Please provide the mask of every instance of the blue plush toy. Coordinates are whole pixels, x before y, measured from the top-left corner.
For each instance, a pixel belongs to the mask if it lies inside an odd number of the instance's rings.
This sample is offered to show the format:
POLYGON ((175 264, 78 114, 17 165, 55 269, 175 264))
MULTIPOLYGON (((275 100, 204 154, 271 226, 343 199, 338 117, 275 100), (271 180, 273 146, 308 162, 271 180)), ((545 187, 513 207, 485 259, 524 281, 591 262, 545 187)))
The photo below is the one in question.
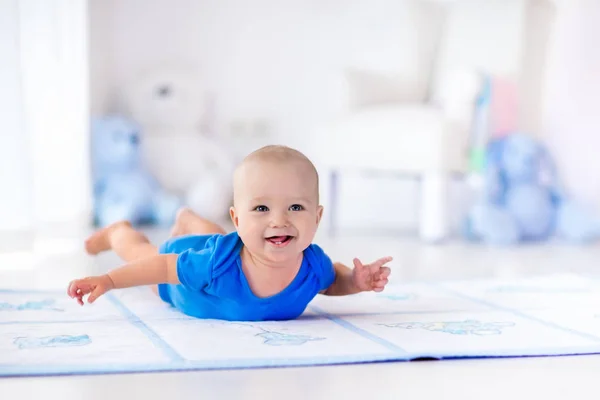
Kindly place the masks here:
POLYGON ((582 242, 594 240, 600 237, 600 221, 567 198, 559 186, 555 168, 546 149, 537 141, 525 134, 512 134, 491 141, 487 149, 484 176, 484 188, 477 202, 467 217, 465 227, 465 234, 469 239, 503 245, 545 240, 555 235, 569 241, 582 242))
POLYGON ((150 223, 161 225, 167 225, 172 223, 180 203, 178 198, 162 190, 156 181, 142 166, 139 143, 140 139, 140 128, 130 120, 117 116, 102 117, 92 121, 92 163, 94 190, 95 221, 100 227, 119 220, 127 220, 136 225, 150 223))

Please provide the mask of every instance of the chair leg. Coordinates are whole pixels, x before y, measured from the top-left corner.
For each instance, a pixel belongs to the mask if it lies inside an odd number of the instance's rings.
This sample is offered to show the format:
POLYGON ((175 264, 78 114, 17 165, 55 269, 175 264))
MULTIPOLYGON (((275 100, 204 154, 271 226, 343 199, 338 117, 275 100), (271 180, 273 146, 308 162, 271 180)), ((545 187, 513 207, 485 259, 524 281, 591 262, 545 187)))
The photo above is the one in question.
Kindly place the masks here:
POLYGON ((449 201, 449 175, 445 172, 427 172, 422 177, 420 194, 421 192, 419 227, 419 234, 421 239, 427 242, 438 242, 447 238, 449 231, 448 215, 449 201))

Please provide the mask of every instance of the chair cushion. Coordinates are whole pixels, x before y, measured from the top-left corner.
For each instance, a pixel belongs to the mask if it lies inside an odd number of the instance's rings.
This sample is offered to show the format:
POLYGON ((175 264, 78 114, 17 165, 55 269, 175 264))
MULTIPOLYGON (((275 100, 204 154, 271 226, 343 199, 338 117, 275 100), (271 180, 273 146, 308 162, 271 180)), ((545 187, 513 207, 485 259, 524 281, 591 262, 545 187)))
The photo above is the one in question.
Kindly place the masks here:
POLYGON ((453 170, 462 168, 456 158, 464 158, 464 144, 462 139, 452 141, 452 126, 439 108, 425 105, 387 105, 367 108, 342 118, 322 132, 320 136, 325 140, 323 162, 333 168, 353 168, 383 170, 391 170, 409 173, 420 173, 430 170, 453 170))

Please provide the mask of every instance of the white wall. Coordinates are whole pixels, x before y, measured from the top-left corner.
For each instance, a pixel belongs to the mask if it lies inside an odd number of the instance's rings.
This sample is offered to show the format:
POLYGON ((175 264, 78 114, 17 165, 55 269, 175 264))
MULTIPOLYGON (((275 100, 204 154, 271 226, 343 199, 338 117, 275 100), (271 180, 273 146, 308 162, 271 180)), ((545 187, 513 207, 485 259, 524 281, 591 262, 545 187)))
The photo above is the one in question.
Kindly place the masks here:
POLYGON ((414 32, 403 0, 379 0, 368 2, 360 0, 296 1, 262 0, 249 2, 237 0, 208 1, 204 0, 152 0, 92 0, 92 44, 102 54, 94 56, 92 72, 96 87, 105 88, 94 91, 93 106, 94 113, 119 108, 119 85, 125 85, 146 68, 165 63, 194 63, 198 65, 207 89, 217 92, 217 111, 224 131, 232 120, 247 118, 266 118, 276 134, 293 144, 302 146, 302 139, 315 125, 342 111, 346 99, 342 84, 342 69, 349 65, 399 73, 414 74, 414 61, 410 58, 416 50, 417 43, 412 39, 414 32))
MULTIPOLYGON (((96 114, 126 109, 121 90, 147 68, 168 64, 198 64, 206 90, 216 93, 217 130, 226 137, 236 121, 247 119, 265 119, 273 136, 268 140, 294 146, 310 154, 312 144, 309 138, 313 128, 345 111, 348 101, 343 71, 348 66, 397 75, 413 76, 426 67, 417 63, 414 57, 420 50, 415 39, 415 29, 406 1, 378 0, 367 2, 360 0, 295 1, 261 0, 249 2, 241 0, 208 1, 204 0, 90 0, 92 113, 96 114)), ((401 183, 391 180, 391 193, 412 197, 414 183, 401 183)), ((396 213, 400 221, 391 219, 392 227, 410 228, 414 219, 409 210, 408 214, 396 213)), ((388 179, 372 181, 377 185, 389 185, 388 179)), ((342 211, 342 217, 359 215, 351 211, 342 211)), ((351 225, 357 218, 343 219, 351 225)), ((389 218, 381 217, 375 219, 390 222, 389 218)), ((343 182, 352 184, 354 177, 343 182)))
POLYGON ((32 179, 28 146, 28 136, 24 128, 20 65, 18 10, 18 0, 0 0, 0 88, 0 123, 1 127, 0 132, 0 231, 11 230, 26 230, 31 228, 33 222, 32 209, 32 179))
POLYGON ((600 36, 600 3, 596 0, 557 0, 558 9, 555 35, 552 44, 546 84, 547 97, 544 120, 547 139, 558 165, 561 178, 571 195, 591 206, 600 214, 600 161, 599 153, 600 145, 600 48, 597 41, 600 36))
POLYGON ((520 72, 522 52, 523 23, 525 15, 525 0, 458 0, 453 2, 447 19, 438 68, 452 70, 458 68, 473 68, 478 71, 506 76, 514 77, 520 72))
MULTIPOLYGON (((246 118, 266 119, 275 137, 273 141, 293 145, 311 155, 308 138, 314 127, 335 117, 346 110, 348 96, 344 82, 343 69, 350 66, 411 77, 427 66, 414 62, 419 44, 414 40, 415 28, 406 1, 398 0, 304 0, 300 1, 256 0, 251 2, 240 0, 91 0, 90 13, 92 60, 92 110, 94 114, 124 109, 122 90, 142 71, 150 67, 167 63, 193 63, 199 66, 207 90, 217 93, 216 111, 220 133, 227 135, 233 121, 246 118)), ((523 0, 470 0, 481 3, 481 13, 465 11, 457 14, 451 29, 468 33, 465 24, 476 31, 479 26, 486 34, 468 36, 461 49, 468 51, 470 43, 479 50, 477 64, 482 67, 491 66, 499 73, 512 73, 519 69, 521 24, 524 14, 523 0)), ((342 197, 353 200, 342 206, 346 225, 368 224, 403 230, 415 228, 418 198, 414 183, 391 178, 347 177, 342 197), (351 189, 359 186, 366 196, 357 196, 351 189), (387 194, 380 197, 366 195, 374 191, 387 194)))

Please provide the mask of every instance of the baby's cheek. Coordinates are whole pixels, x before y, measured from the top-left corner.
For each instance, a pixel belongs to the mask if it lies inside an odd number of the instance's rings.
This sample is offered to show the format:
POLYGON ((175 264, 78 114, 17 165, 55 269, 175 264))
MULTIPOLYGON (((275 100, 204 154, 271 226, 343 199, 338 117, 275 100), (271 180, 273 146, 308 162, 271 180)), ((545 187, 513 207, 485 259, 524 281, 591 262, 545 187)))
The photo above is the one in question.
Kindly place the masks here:
POLYGON ((256 246, 256 242, 259 241, 260 237, 255 234, 250 230, 246 228, 246 229, 240 227, 240 229, 238 229, 238 234, 240 237, 243 243, 248 247, 254 247, 256 246))

